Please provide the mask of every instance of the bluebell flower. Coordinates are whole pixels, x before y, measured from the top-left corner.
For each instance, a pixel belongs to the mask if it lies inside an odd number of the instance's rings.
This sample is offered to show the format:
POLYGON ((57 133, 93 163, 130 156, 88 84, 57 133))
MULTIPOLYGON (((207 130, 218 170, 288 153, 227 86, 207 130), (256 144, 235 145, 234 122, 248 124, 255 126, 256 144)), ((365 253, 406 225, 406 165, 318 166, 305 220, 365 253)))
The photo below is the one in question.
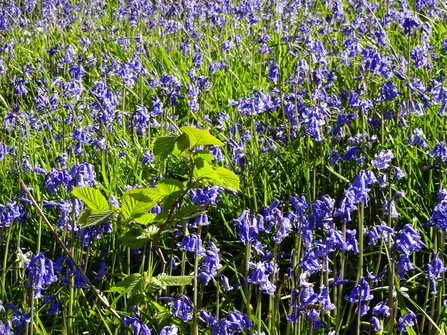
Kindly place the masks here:
POLYGON ((380 170, 388 168, 390 165, 391 160, 395 157, 394 156, 391 151, 392 150, 383 150, 381 151, 375 155, 375 159, 371 162, 374 168, 380 170))
POLYGON ((179 331, 178 327, 176 325, 172 325, 170 326, 166 326, 162 328, 159 334, 160 335, 178 335, 178 331, 179 331))
POLYGON ((410 55, 411 59, 415 64, 415 68, 418 69, 428 65, 428 57, 426 48, 423 47, 419 45, 410 51, 410 55))
POLYGON ((387 81, 384 85, 381 90, 381 97, 383 101, 392 101, 398 96, 402 94, 402 93, 399 92, 396 85, 389 81, 387 81))
POLYGON ((433 150, 429 152, 429 156, 434 157, 432 158, 436 157, 442 162, 447 162, 447 149, 445 145, 445 142, 439 142, 434 148, 433 150))
POLYGON ((273 262, 264 262, 262 261, 255 264, 250 262, 250 267, 252 270, 251 276, 247 279, 248 283, 255 284, 260 284, 260 290, 269 295, 274 295, 276 290, 276 285, 272 284, 269 278, 272 273, 273 275, 273 262))
POLYGON ((329 293, 327 288, 325 285, 321 285, 320 290, 322 291, 321 292, 318 297, 318 301, 322 304, 322 310, 325 312, 329 312, 337 307, 331 302, 331 301, 329 293))
POLYGON ((369 284, 365 281, 364 277, 360 277, 357 286, 353 288, 349 296, 345 296, 345 299, 349 301, 357 304, 356 312, 363 316, 368 312, 369 308, 366 304, 366 302, 373 299, 373 295, 371 294, 369 284))
POLYGON ((188 235, 185 235, 182 241, 179 246, 181 249, 192 252, 197 253, 197 255, 202 255, 206 252, 205 251, 202 246, 202 241, 200 237, 197 233, 192 233, 188 235))
POLYGON ((392 309, 388 307, 387 300, 384 300, 374 306, 372 312, 373 315, 384 315, 385 317, 389 317, 392 310, 392 309))
POLYGON ((137 306, 134 306, 133 309, 135 316, 134 318, 127 316, 124 317, 123 324, 126 326, 132 325, 134 335, 151 335, 152 331, 153 330, 149 329, 147 325, 141 321, 140 314, 140 313, 137 306))
POLYGON ((234 287, 230 286, 228 277, 227 277, 221 273, 219 274, 219 278, 220 278, 222 282, 224 287, 224 291, 229 291, 233 289, 233 288, 234 287))
POLYGON ((380 322, 378 318, 373 316, 371 320, 371 321, 374 326, 375 327, 371 330, 375 332, 382 330, 383 328, 380 323, 380 322))
POLYGON ((406 176, 406 174, 402 172, 402 170, 398 167, 394 167, 394 177, 393 175, 394 180, 399 180, 406 176))
POLYGON ((61 304, 56 295, 52 295, 50 296, 45 296, 44 299, 44 303, 50 303, 50 307, 47 309, 45 310, 51 315, 56 315, 60 314, 60 313, 59 309, 61 304))
POLYGON ((389 200, 385 200, 383 204, 383 211, 384 215, 388 216, 389 214, 391 217, 392 218, 397 218, 399 217, 399 213, 397 212, 395 204, 393 200, 393 199, 389 200))
POLYGON ((440 258, 439 257, 439 253, 436 253, 434 257, 427 265, 427 274, 426 278, 430 280, 431 280, 432 285, 431 283, 432 288, 431 291, 432 294, 436 294, 436 280, 442 279, 441 278, 441 273, 447 271, 447 269, 443 264, 440 258))
POLYGON ((206 249, 204 259, 199 270, 198 279, 203 285, 207 286, 210 280, 217 274, 218 270, 222 268, 222 264, 220 263, 220 259, 219 250, 213 242, 208 242, 209 249, 206 249))
POLYGON ((399 257, 398 264, 398 268, 397 272, 399 276, 400 280, 405 280, 405 275, 407 271, 414 269, 414 267, 411 262, 408 255, 406 254, 400 254, 399 257))
POLYGON ((152 150, 147 150, 143 155, 142 160, 142 164, 144 165, 148 165, 154 161, 154 156, 152 150))
POLYGON ((171 302, 172 314, 185 322, 192 320, 193 303, 191 301, 187 296, 183 295, 180 296, 176 298, 170 297, 161 297, 158 299, 170 302, 171 302))
MULTIPOLYGON (((21 331, 24 330, 30 326, 28 324, 32 323, 31 322, 31 313, 20 313, 21 309, 11 303, 7 303, 7 307, 11 309, 12 311, 13 316, 11 320, 11 323, 14 328, 14 335, 18 335, 21 334, 21 331)), ((9 326, 6 326, 7 330, 9 330, 9 326)))
POLYGON ((100 266, 98 270, 96 275, 93 277, 98 280, 103 280, 107 272, 106 271, 106 265, 105 261, 101 261, 100 266))
POLYGON ((34 287, 34 298, 38 299, 42 297, 42 290, 46 289, 47 286, 57 281, 57 277, 54 272, 53 263, 50 259, 46 258, 42 252, 40 252, 37 254, 32 256, 31 260, 27 266, 27 270, 29 270, 28 278, 27 287, 34 287))
POLYGON ((11 327, 10 322, 8 319, 4 325, 3 322, 0 322, 0 334, 9 335, 10 335, 10 329, 11 327))
POLYGON ((423 148, 428 148, 428 146, 426 142, 425 141, 425 135, 421 129, 417 128, 415 129, 414 129, 413 133, 410 138, 406 143, 410 145, 415 145, 419 146, 423 148))
POLYGON ((422 242, 419 230, 413 228, 410 224, 406 224, 396 235, 397 242, 392 246, 400 252, 406 255, 410 255, 414 252, 421 250, 422 248, 426 248, 426 245, 422 242))
POLYGON ((217 186, 204 187, 206 188, 192 190, 189 192, 189 196, 194 205, 208 205, 212 206, 217 204, 220 195, 223 190, 221 187, 216 185, 217 186))
POLYGON ((416 316, 412 311, 407 308, 407 314, 399 318, 398 325, 398 331, 405 332, 407 332, 407 329, 409 325, 411 327, 415 325, 416 317, 416 316))
POLYGON ((47 189, 53 194, 54 194, 59 190, 58 186, 63 185, 68 185, 69 181, 72 179, 66 170, 61 170, 54 168, 48 173, 48 174, 45 180, 44 184, 47 189))

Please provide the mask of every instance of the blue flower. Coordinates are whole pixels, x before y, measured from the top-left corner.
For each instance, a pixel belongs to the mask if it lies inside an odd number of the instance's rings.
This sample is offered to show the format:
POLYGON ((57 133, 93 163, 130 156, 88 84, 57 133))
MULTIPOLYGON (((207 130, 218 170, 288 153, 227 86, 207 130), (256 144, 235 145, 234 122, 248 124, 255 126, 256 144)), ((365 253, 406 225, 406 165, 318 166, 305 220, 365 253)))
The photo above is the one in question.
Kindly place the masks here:
POLYGON ((358 305, 356 311, 358 313, 362 316, 366 314, 369 308, 366 304, 366 302, 373 299, 373 295, 370 292, 370 288, 369 284, 365 281, 364 277, 360 277, 359 281, 357 286, 353 288, 349 296, 345 296, 345 299, 358 305))
POLYGON ((177 335, 179 330, 178 330, 177 326, 173 325, 171 326, 166 326, 162 328, 159 334, 160 335, 177 335))
POLYGON ((412 311, 407 308, 407 314, 399 318, 398 325, 398 331, 405 332, 407 332, 407 327, 409 326, 413 326, 415 325, 414 321, 416 320, 416 316, 412 311))
POLYGON ((137 306, 133 306, 133 311, 136 317, 132 318, 128 316, 124 317, 123 323, 125 326, 132 325, 134 335, 150 335, 152 332, 145 323, 142 322, 140 318, 140 313, 137 306))
POLYGON ((37 299, 42 297, 41 292, 49 285, 57 281, 57 277, 54 272, 53 263, 52 261, 44 256, 42 252, 40 252, 32 257, 30 262, 27 266, 27 270, 29 270, 28 279, 26 286, 34 288, 34 297, 37 299))
POLYGON ((385 169, 389 167, 391 161, 394 157, 394 156, 391 151, 392 150, 383 150, 381 151, 375 155, 375 158, 372 162, 373 167, 378 169, 379 170, 385 169))
POLYGON ((187 296, 183 295, 180 296, 176 298, 168 297, 161 297, 158 299, 171 302, 172 314, 185 322, 192 320, 193 303, 191 301, 187 296))

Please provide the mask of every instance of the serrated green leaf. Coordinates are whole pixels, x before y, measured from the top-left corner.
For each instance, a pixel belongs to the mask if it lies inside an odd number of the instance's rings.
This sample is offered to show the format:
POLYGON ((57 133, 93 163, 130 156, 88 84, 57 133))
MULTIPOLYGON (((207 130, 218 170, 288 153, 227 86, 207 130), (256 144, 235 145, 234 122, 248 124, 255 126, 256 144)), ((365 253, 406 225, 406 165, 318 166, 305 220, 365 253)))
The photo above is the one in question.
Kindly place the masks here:
POLYGON ((156 328, 160 329, 167 325, 171 324, 171 313, 169 310, 165 310, 163 311, 157 312, 153 317, 151 321, 157 326, 156 328))
POLYGON ((184 133, 188 135, 189 139, 189 145, 192 147, 196 147, 200 145, 212 145, 223 146, 223 143, 215 137, 210 134, 208 130, 203 130, 191 127, 185 126, 180 128, 180 130, 184 133))
POLYGON ((85 203, 92 211, 92 213, 99 212, 103 212, 109 210, 109 205, 105 197, 101 193, 100 191, 94 188, 90 187, 83 187, 79 188, 77 187, 73 187, 72 194, 85 202, 85 203))
POLYGON ((158 189, 156 188, 142 188, 144 189, 139 189, 143 195, 151 199, 152 201, 157 202, 163 199, 166 195, 158 189))
POLYGON ((144 276, 138 273, 135 273, 128 276, 123 280, 119 282, 114 286, 104 292, 125 292, 129 294, 131 291, 140 281, 145 280, 144 276))
POLYGON ((127 232, 123 235, 119 237, 119 239, 122 245, 129 247, 133 249, 137 249, 143 247, 146 241, 146 239, 145 235, 141 232, 137 230, 133 230, 127 232))
POLYGON ((103 211, 105 212, 101 212, 91 213, 87 218, 85 224, 81 225, 82 228, 84 228, 101 224, 109 220, 115 212, 113 211, 103 211))
POLYGON ((152 225, 148 226, 145 230, 145 234, 146 233, 149 235, 153 235, 157 234, 157 233, 159 229, 156 225, 152 225))
POLYGON ((174 197, 179 196, 184 189, 184 186, 182 182, 178 180, 174 179, 165 178, 156 183, 155 186, 160 192, 160 194, 164 194, 166 196, 170 196, 174 197))
POLYGON ((82 210, 78 218, 78 224, 82 226, 86 224, 88 218, 92 211, 91 209, 87 207, 82 210))
POLYGON ((134 221, 138 223, 143 225, 147 225, 153 222, 154 222, 155 219, 157 215, 152 213, 145 213, 147 214, 143 214, 134 218, 134 221))
POLYGON ((161 160, 165 160, 168 156, 168 155, 172 153, 175 147, 175 144, 178 138, 178 136, 162 136, 157 138, 154 142, 153 153, 155 157, 160 159, 161 160))
POLYGON ((129 219, 137 217, 147 212, 156 205, 156 202, 144 193, 143 189, 139 189, 135 190, 128 190, 124 195, 122 202, 122 206, 121 211, 125 218, 129 219))
POLYGON ((161 283, 163 287, 164 286, 181 286, 190 285, 192 282, 192 276, 186 276, 188 275, 180 276, 172 276, 164 274, 159 274, 159 275, 155 277, 157 281, 161 283))
POLYGON ((214 156, 212 154, 205 150, 197 150, 199 151, 195 151, 193 156, 195 157, 193 158, 201 158, 208 162, 210 162, 214 160, 214 156))
POLYGON ((206 179, 217 180, 219 181, 220 179, 218 175, 214 169, 204 160, 202 158, 198 158, 194 160, 195 164, 195 167, 193 173, 194 178, 199 179, 208 178, 206 179))
POLYGON ((216 167, 215 171, 219 177, 223 185, 219 185, 227 189, 233 190, 240 191, 239 177, 233 172, 225 168, 221 167, 216 167))
POLYGON ((182 152, 186 150, 190 145, 189 136, 186 134, 182 134, 178 139, 177 143, 177 147, 180 152, 182 152))
POLYGON ((177 213, 172 217, 175 218, 183 218, 188 215, 192 213, 198 211, 196 210, 200 209, 200 205, 189 205, 179 209, 177 213))

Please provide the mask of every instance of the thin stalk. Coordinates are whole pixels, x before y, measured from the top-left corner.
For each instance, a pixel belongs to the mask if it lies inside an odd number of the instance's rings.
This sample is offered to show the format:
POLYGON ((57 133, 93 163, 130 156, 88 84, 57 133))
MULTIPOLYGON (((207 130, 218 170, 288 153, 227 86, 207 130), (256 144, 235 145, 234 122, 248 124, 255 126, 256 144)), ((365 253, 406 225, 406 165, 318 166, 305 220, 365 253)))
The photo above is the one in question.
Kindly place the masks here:
MULTIPOLYGON (((198 308, 198 282, 197 278, 198 278, 199 256, 198 252, 199 248, 199 247, 198 243, 196 246, 195 255, 194 265, 193 298, 193 335, 198 335, 198 318, 197 314, 198 308)), ((198 234, 200 238, 202 227, 202 226, 198 226, 198 234)))

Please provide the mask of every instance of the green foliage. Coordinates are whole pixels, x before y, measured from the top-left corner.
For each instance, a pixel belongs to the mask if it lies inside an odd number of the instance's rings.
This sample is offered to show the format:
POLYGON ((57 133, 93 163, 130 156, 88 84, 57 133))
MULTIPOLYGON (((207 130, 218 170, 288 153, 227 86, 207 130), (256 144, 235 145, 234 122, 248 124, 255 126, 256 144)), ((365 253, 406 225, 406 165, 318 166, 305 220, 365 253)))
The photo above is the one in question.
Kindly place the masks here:
POLYGON ((83 187, 79 188, 77 187, 73 187, 72 194, 85 202, 88 207, 92 210, 92 213, 108 211, 110 207, 105 197, 101 193, 100 191, 94 188, 90 187, 83 187))

